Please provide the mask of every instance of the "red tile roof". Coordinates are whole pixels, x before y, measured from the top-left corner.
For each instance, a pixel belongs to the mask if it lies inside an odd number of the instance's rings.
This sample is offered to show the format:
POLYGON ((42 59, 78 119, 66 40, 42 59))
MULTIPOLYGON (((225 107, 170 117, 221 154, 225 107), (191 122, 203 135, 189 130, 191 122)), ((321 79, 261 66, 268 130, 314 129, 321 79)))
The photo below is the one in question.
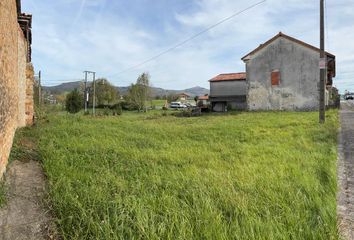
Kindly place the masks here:
POLYGON ((209 96, 200 96, 199 95, 198 100, 209 100, 209 96))
MULTIPOLYGON (((244 61, 246 60, 248 56, 255 54, 257 52, 270 44, 277 39, 281 37, 282 37, 296 43, 313 50, 319 52, 320 52, 320 49, 295 38, 289 36, 281 32, 278 33, 278 34, 263 44, 262 44, 258 47, 240 59, 244 61)), ((326 52, 326 55, 330 57, 335 58, 335 57, 333 54, 326 52)))
POLYGON ((246 73, 244 72, 240 73, 235 73, 221 74, 209 80, 210 82, 223 81, 239 81, 246 80, 246 73))

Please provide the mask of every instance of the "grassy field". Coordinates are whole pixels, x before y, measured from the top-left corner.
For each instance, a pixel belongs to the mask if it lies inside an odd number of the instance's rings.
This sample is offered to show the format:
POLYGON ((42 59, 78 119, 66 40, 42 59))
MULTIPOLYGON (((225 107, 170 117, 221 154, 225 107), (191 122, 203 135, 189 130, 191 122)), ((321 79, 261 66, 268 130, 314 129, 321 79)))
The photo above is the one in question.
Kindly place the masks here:
POLYGON ((222 115, 209 115, 197 118, 179 118, 171 116, 163 116, 157 112, 146 114, 126 113, 118 117, 93 118, 88 116, 72 116, 64 114, 52 114, 45 123, 41 123, 32 131, 38 138, 38 147, 49 182, 50 195, 60 232, 66 239, 338 239, 336 227, 336 164, 337 112, 328 112, 327 124, 318 125, 317 113, 246 113, 222 115))
POLYGON ((147 104, 149 106, 162 107, 166 104, 166 100, 162 100, 164 99, 160 100, 156 100, 148 101, 147 104))

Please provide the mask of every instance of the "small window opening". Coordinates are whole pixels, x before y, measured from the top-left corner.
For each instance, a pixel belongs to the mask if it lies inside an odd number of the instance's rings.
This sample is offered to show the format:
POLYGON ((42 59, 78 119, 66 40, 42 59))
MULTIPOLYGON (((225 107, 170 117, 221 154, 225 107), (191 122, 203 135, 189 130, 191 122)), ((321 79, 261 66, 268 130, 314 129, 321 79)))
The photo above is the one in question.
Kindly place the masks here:
POLYGON ((271 80, 272 86, 278 86, 280 83, 280 71, 278 70, 274 70, 273 72, 272 70, 271 76, 271 80))

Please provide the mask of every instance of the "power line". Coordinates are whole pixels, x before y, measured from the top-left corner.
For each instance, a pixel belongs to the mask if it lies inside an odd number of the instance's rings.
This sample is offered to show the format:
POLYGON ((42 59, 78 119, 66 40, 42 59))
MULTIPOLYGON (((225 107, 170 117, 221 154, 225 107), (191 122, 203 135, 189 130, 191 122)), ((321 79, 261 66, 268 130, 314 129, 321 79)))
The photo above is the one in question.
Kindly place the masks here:
POLYGON ((228 17, 223 19, 220 21, 212 25, 205 29, 190 37, 183 41, 152 57, 140 63, 126 69, 116 74, 109 76, 110 77, 116 76, 136 68, 146 64, 147 63, 152 61, 183 45, 203 34, 214 28, 231 19, 255 7, 267 1, 268 0, 263 0, 261 1, 256 3, 240 11, 239 11, 228 17))

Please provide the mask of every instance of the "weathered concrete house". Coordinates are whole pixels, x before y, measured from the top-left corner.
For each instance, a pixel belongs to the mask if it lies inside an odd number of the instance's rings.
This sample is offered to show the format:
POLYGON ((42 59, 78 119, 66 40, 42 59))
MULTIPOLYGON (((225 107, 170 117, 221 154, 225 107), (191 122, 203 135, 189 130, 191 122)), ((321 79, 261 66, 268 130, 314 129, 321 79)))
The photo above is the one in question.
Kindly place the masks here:
MULTIPOLYGON (((302 111, 318 109, 319 103, 319 93, 320 71, 319 67, 320 53, 320 49, 281 33, 280 33, 242 58, 246 65, 247 79, 247 108, 250 110, 297 110, 302 111)), ((327 60, 327 86, 332 86, 332 78, 335 77, 335 56, 326 52, 327 60)))
POLYGON ((242 110, 246 109, 246 92, 247 88, 246 81, 246 73, 231 73, 227 74, 221 74, 209 80, 210 84, 210 93, 209 100, 211 104, 213 111, 220 112, 227 111, 228 108, 235 110, 242 110))

